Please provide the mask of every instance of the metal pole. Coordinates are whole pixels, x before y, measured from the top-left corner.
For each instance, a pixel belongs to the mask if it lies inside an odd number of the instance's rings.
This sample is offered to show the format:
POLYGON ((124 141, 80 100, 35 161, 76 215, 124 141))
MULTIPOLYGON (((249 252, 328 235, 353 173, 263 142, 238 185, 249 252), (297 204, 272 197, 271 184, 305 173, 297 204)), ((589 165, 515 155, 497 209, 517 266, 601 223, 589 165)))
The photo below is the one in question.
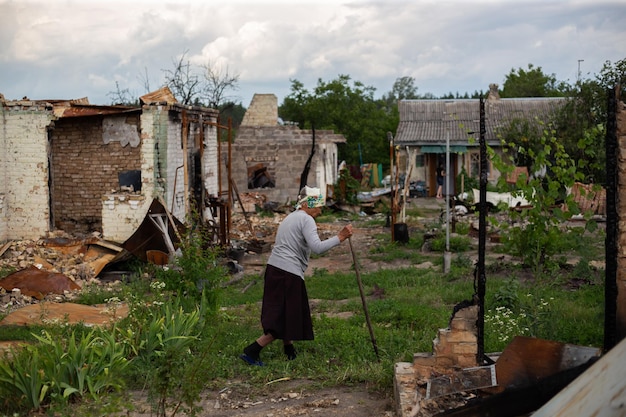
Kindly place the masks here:
POLYGON ((480 190, 479 213, 479 241, 478 260, 476 268, 477 280, 476 284, 479 307, 477 322, 477 362, 479 365, 484 363, 484 305, 486 289, 485 262, 486 240, 486 212, 487 208, 486 201, 486 192, 488 172, 487 169, 487 151, 485 139, 486 128, 485 123, 485 107, 483 97, 481 93, 480 100, 480 134, 479 138, 480 156, 480 190))
POLYGON ((394 200, 395 202, 395 197, 393 193, 394 175, 393 169, 394 165, 394 145, 393 136, 391 132, 387 132, 387 138, 390 144, 390 186, 392 190, 391 197, 391 241, 395 242, 394 224, 395 224, 395 207, 394 200))
POLYGON ((577 82, 581 81, 580 80, 580 66, 581 62, 585 62, 584 61, 583 59, 579 59, 578 62, 577 78, 577 82))
POLYGON ((449 190, 450 156, 449 131, 450 130, 446 129, 446 164, 444 180, 445 180, 444 187, 445 196, 446 214, 446 248, 444 254, 444 273, 449 273, 451 266, 450 239, 450 210, 449 197, 450 193, 449 190))
POLYGON ((606 225, 605 250, 606 265, 605 270, 605 305, 603 350, 607 352, 626 336, 626 330, 618 318, 618 286, 617 282, 618 272, 618 242, 619 226, 618 203, 619 182, 618 163, 619 152, 617 134, 617 96, 619 87, 607 89, 607 123, 605 143, 607 184, 606 199, 607 220, 606 225))
POLYGON ((449 251, 450 228, 449 224, 450 218, 450 206, 449 202, 450 196, 449 188, 450 184, 449 179, 450 175, 450 149, 449 136, 449 132, 447 129, 446 134, 446 168, 445 175, 446 211, 446 251, 449 251))

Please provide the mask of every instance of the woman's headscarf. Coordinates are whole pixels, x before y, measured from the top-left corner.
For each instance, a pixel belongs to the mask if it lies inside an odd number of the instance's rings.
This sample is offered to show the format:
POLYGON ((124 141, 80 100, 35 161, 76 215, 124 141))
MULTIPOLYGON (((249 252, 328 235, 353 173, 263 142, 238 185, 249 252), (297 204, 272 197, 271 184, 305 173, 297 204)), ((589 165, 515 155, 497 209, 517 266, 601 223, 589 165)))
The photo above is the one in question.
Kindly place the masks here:
POLYGON ((306 186, 301 189, 298 197, 298 201, 295 208, 300 208, 303 203, 306 203, 308 208, 322 207, 325 205, 325 201, 324 197, 321 192, 320 188, 314 187, 310 187, 306 186))

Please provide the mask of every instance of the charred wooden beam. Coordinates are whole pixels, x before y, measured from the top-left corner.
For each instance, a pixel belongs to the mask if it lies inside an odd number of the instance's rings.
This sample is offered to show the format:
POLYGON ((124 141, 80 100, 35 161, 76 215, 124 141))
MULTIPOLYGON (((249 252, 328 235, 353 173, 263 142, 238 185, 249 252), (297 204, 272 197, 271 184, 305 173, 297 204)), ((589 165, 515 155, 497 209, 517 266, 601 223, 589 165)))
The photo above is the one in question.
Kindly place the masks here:
POLYGON ((591 366, 598 358, 592 358, 591 360, 581 365, 566 370, 542 379, 534 384, 516 389, 506 390, 500 394, 472 400, 464 406, 438 414, 434 417, 522 417, 528 415, 542 406, 591 366))

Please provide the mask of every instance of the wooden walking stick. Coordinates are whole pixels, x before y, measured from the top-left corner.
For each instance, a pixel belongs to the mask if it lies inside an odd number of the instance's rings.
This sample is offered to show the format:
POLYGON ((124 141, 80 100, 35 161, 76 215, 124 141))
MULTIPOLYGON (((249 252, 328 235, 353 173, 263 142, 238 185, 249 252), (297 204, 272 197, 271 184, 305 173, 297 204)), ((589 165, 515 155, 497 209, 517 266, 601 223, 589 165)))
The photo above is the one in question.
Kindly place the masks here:
POLYGON ((370 319, 365 296, 359 270, 355 252, 352 244, 350 236, 348 239, 350 248, 352 254, 354 267, 361 298, 365 316, 373 347, 378 360, 380 362, 380 358, 377 346, 370 319))

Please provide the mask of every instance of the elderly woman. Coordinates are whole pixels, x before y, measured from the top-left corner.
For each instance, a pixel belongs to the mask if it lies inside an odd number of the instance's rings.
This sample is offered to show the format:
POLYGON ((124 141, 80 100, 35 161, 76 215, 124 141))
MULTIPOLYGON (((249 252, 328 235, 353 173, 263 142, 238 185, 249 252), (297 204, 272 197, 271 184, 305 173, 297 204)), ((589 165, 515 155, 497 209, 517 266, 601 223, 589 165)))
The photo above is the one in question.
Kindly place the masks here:
POLYGON ((337 235, 323 241, 319 237, 315 220, 321 213, 325 201, 320 189, 306 186, 299 193, 296 210, 287 216, 278 227, 274 246, 267 262, 264 279, 264 289, 261 316, 263 334, 244 349, 240 358, 250 365, 263 366, 260 355, 261 350, 276 339, 283 339, 284 352, 289 360, 296 359, 296 351, 293 345, 293 340, 313 340, 314 336, 307 293, 303 275, 308 267, 310 252, 320 254, 338 245, 346 239, 352 236, 352 225, 345 226, 337 235))

